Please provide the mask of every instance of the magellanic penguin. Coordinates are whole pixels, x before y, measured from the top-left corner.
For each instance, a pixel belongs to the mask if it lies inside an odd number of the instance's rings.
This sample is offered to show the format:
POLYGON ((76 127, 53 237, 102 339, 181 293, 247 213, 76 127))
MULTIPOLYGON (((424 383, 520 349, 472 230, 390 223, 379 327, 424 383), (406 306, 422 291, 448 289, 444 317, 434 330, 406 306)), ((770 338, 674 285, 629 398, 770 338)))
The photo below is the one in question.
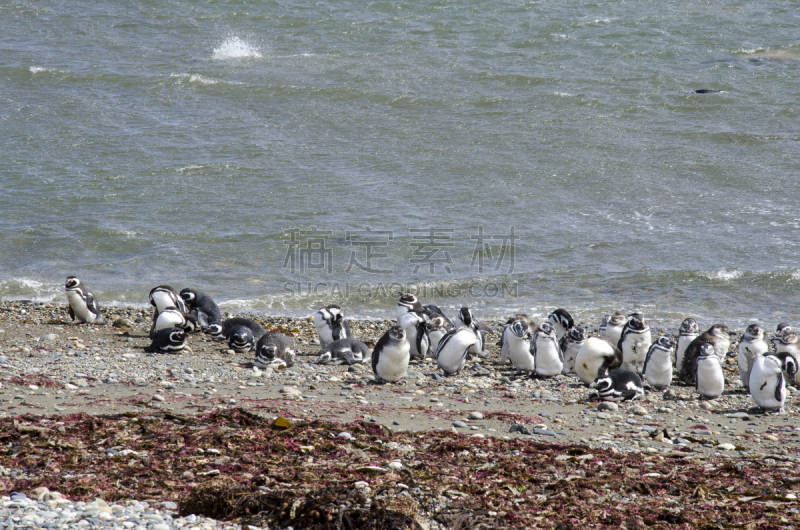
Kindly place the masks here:
POLYGON ((765 338, 765 333, 763 329, 756 324, 751 324, 747 328, 738 346, 738 357, 737 357, 740 379, 745 389, 748 389, 750 373, 754 361, 757 356, 765 354, 769 351, 769 345, 765 338))
POLYGON ((180 296, 184 301, 190 315, 194 317, 201 329, 205 330, 208 325, 221 322, 222 320, 221 313, 217 305, 210 296, 200 291, 189 288, 185 288, 180 291, 180 296))
POLYGON ((531 352, 534 356, 535 368, 535 372, 538 376, 545 377, 552 377, 561 374, 563 367, 563 356, 553 327, 549 322, 545 322, 540 325, 538 330, 532 335, 531 342, 531 352))
POLYGON ((702 399, 716 399, 721 395, 724 389, 724 376, 720 361, 711 343, 703 343, 700 347, 700 353, 696 360, 697 371, 696 380, 696 389, 702 399))
POLYGON ((622 352, 609 339, 601 337, 590 337, 579 350, 575 359, 575 372, 584 384, 589 385, 598 377, 620 367, 622 362, 622 352))
POLYGON ((425 359, 428 354, 430 346, 430 339, 426 331, 426 319, 419 313, 413 312, 409 312, 400 317, 398 324, 405 330, 407 339, 410 345, 410 353, 412 358, 419 359, 425 359))
POLYGON ((352 338, 352 333, 348 322, 344 318, 344 312, 340 306, 332 304, 317 311, 314 315, 314 323, 319 336, 320 345, 324 347, 333 341, 345 338, 352 338))
POLYGON ((155 334, 150 345, 145 347, 144 351, 150 353, 180 353, 184 350, 187 334, 181 327, 172 327, 158 330, 155 334))
POLYGON ((461 326, 447 332, 441 340, 433 356, 439 367, 443 370, 446 375, 450 375, 459 374, 465 364, 469 352, 475 349, 480 342, 474 330, 465 326, 461 326))
POLYGON ((282 366, 289 368, 294 365, 296 354, 294 348, 294 339, 278 331, 271 331, 263 335, 258 341, 255 348, 256 353, 255 356, 254 366, 260 369, 264 369, 268 367, 276 368, 282 366))
POLYGON ((645 360, 652 341, 650 329, 644 321, 643 317, 639 314, 632 314, 624 326, 617 345, 623 355, 623 362, 621 367, 638 373, 642 373, 645 360))
POLYGON ((339 365, 343 363, 349 365, 365 362, 370 359, 371 351, 368 346, 364 343, 355 339, 348 338, 335 341, 329 344, 319 352, 314 361, 317 364, 326 364, 339 365))
POLYGON ((622 311, 617 311, 606 320, 605 337, 611 341, 615 345, 617 345, 625 325, 629 319, 622 311))
POLYGON ((485 346, 484 333, 493 331, 485 324, 477 322, 469 308, 465 306, 461 308, 456 317, 455 326, 458 328, 465 327, 473 331, 478 341, 470 348, 469 353, 475 354, 481 357, 488 357, 489 352, 484 350, 485 346))
POLYGON ((573 318, 568 311, 562 308, 559 308, 552 312, 548 317, 548 322, 552 325, 558 340, 560 341, 568 331, 574 327, 574 322, 573 318))
POLYGON ((671 337, 664 335, 651 345, 648 351, 643 368, 643 372, 645 379, 655 390, 660 391, 669 387, 671 383, 673 374, 672 351, 674 343, 671 337))
POLYGON ((683 320, 679 329, 679 334, 676 343, 675 366, 675 373, 679 374, 682 372, 686 349, 691 342, 700 335, 699 327, 696 321, 692 318, 687 318, 683 320))
POLYGON ((230 318, 220 323, 209 325, 206 331, 214 341, 225 341, 230 330, 237 326, 245 326, 250 328, 256 340, 260 339, 266 332, 258 323, 250 319, 238 317, 234 318, 230 318))
POLYGON ((535 359, 532 349, 530 329, 527 322, 523 320, 518 320, 506 326, 504 332, 505 336, 503 348, 505 349, 506 357, 518 372, 533 375, 535 368, 535 359))
POLYGON ((173 327, 179 327, 188 333, 192 333, 199 329, 195 318, 189 314, 182 311, 176 307, 168 307, 159 312, 157 317, 151 329, 150 337, 153 338, 156 332, 162 329, 167 329, 173 327))
MULTIPOLYGON (((789 326, 784 326, 777 337, 772 340, 775 346, 776 353, 787 353, 793 356, 796 361, 800 362, 800 339, 797 334, 789 326)), ((787 374, 786 374, 789 384, 800 384, 800 371, 791 377, 787 374)))
POLYGON ((617 369, 597 377, 589 386, 597 390, 601 400, 617 402, 633 400, 645 396, 643 385, 639 375, 629 370, 621 369, 617 369))
POLYGON ((156 330, 161 328, 157 328, 156 324, 159 314, 169 308, 176 308, 183 313, 188 313, 186 306, 183 300, 175 289, 168 285, 159 285, 150 290, 149 296, 149 300, 154 309, 152 324, 149 335, 152 339, 156 330))
POLYGON ((681 381, 689 385, 696 386, 697 360, 701 352, 702 345, 707 343, 712 344, 715 352, 722 362, 730 345, 730 339, 729 330, 727 326, 723 324, 715 324, 692 341, 687 348, 684 355, 684 361, 682 367, 682 371, 678 374, 681 381))
POLYGON ((506 344, 507 338, 507 334, 510 333, 509 328, 513 323, 520 321, 524 322, 527 325, 529 333, 535 332, 538 326, 528 313, 518 313, 514 316, 507 320, 503 327, 498 345, 501 347, 500 359, 501 363, 505 363, 508 359, 507 355, 508 351, 506 344))
POLYGON ((415 294, 406 292, 401 294, 400 298, 397 305, 397 316, 398 322, 405 313, 414 312, 421 314, 427 319, 430 313, 431 312, 421 304, 415 294))
POLYGON ((569 330, 560 341, 560 347, 562 351, 564 359, 562 374, 568 374, 575 372, 575 360, 578 352, 587 340, 587 334, 585 328, 578 326, 569 330))
POLYGON ((79 279, 73 276, 66 277, 65 288, 69 306, 69 314, 72 320, 78 320, 79 323, 89 323, 101 325, 108 322, 102 315, 100 307, 95 297, 84 285, 79 279))
POLYGON ((392 327, 380 338, 372 352, 372 366, 376 379, 380 383, 395 382, 406 376, 410 359, 410 346, 402 326, 397 325, 392 327))
POLYGON ((784 372, 793 378, 798 373, 798 363, 792 355, 785 353, 770 353, 756 357, 753 364, 750 375, 749 388, 750 395, 759 407, 769 412, 783 413, 786 396, 786 385, 784 377, 784 372))
POLYGON ((425 332, 428 336, 429 346, 429 352, 431 353, 437 350, 439 343, 450 328, 448 328, 447 322, 443 316, 439 315, 433 315, 430 320, 425 323, 425 332))

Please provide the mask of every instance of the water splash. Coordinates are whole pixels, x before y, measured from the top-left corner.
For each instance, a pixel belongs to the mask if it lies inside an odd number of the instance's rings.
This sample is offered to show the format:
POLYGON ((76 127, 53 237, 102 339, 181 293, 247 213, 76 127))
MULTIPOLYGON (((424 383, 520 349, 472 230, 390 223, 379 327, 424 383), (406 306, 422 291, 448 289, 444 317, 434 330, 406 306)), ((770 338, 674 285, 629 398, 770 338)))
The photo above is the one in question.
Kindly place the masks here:
POLYGON ((223 41, 219 47, 213 49, 212 60, 219 60, 238 59, 247 58, 261 58, 262 56, 258 48, 249 44, 238 37, 230 37, 223 41))

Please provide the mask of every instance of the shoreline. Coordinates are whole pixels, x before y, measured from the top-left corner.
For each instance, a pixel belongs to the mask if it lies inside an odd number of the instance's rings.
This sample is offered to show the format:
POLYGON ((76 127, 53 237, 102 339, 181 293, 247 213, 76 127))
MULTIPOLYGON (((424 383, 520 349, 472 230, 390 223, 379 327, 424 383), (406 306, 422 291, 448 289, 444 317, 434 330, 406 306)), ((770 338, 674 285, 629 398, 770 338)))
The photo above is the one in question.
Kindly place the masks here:
MULTIPOLYGON (((798 393, 795 389, 788 398, 786 415, 759 415, 750 397, 739 390, 735 357, 729 355, 724 365, 726 378, 731 383, 718 401, 700 402, 692 388, 673 384, 669 393, 648 392, 643 400, 618 404, 618 410, 598 410, 589 390, 572 375, 549 379, 516 379, 510 366, 498 364, 497 331, 486 339, 492 356, 468 362, 461 376, 443 377, 434 362, 412 362, 404 384, 374 385, 371 366, 312 366, 310 356, 320 350, 312 321, 301 319, 248 315, 267 327, 281 327, 294 332, 298 363, 289 370, 253 370, 251 354, 228 354, 227 347, 200 334, 190 335, 192 354, 145 354, 151 310, 108 308, 104 313, 109 322, 126 317, 132 327, 70 325, 65 304, 30 305, 19 302, 0 302, 0 430, 7 436, 37 438, 32 431, 24 435, 14 423, 50 428, 62 420, 66 430, 92 416, 112 430, 152 417, 165 430, 232 422, 231 415, 244 415, 260 426, 270 445, 279 442, 287 449, 279 454, 301 473, 312 472, 316 465, 338 471, 336 484, 370 483, 373 486, 392 478, 394 497, 407 496, 413 487, 406 472, 420 485, 433 479, 424 479, 427 460, 419 447, 411 460, 396 450, 380 451, 394 440, 417 446, 421 437, 463 447, 472 457, 485 455, 466 467, 473 470, 487 463, 503 461, 511 465, 513 452, 536 447, 544 459, 548 453, 594 454, 598 460, 632 459, 657 466, 678 460, 701 469, 709 463, 762 460, 793 464, 779 470, 797 482, 781 482, 773 495, 797 495, 800 482, 800 428, 795 426, 798 393), (335 445, 337 458, 355 466, 346 473, 323 450, 335 445), (292 426, 287 432, 269 428, 278 416, 288 419, 292 426), (307 437, 310 444, 286 441, 282 436, 307 437), (301 471, 309 456, 317 463, 312 471, 301 471), (333 438, 316 439, 318 432, 334 432, 333 438), (399 458, 402 473, 387 466, 399 458), (372 472, 363 470, 372 465, 385 470, 372 472), (398 482, 410 487, 402 496, 398 482), (423 466, 405 466, 419 460, 423 466)), ((184 486, 163 492, 160 501, 178 502, 192 490, 226 474, 207 457, 208 462, 191 468, 191 478, 172 477, 184 486), (221 475, 200 475, 218 469, 221 475)), ((468 497, 444 492, 436 497, 436 509, 420 501, 425 496, 410 493, 418 505, 419 520, 430 528, 445 528, 433 516, 456 505, 465 508, 468 497)), ((356 339, 375 342, 392 321, 350 321, 356 339)), ((142 441, 92 439, 92 451, 107 459, 108 452, 121 445, 132 451, 142 450, 142 441)), ((79 488, 61 474, 62 493, 73 500, 91 500, 102 488, 79 488)), ((512 505, 528 480, 526 472, 508 483, 516 492, 501 496, 512 505)), ((323 474, 293 484, 293 491, 324 486, 323 474)), ((506 516, 491 516, 495 527, 529 526, 533 518, 518 523, 506 516)), ((9 480, 5 474, 0 494, 8 496, 15 484, 30 487, 37 481, 9 480)), ((253 478, 244 480, 257 489, 264 485, 273 494, 281 490, 280 482, 254 485, 253 478)), ((229 450, 241 467, 254 454, 229 450)), ((106 490, 120 498, 137 490, 117 487, 106 490)), ((448 451, 440 455, 449 465, 458 467, 458 450, 452 462, 448 451)), ((469 480, 462 469, 439 470, 469 480)), ((9 455, 0 458, 4 469, 12 469, 9 455)), ((678 498, 691 501, 693 492, 681 492, 678 498)), ((796 498, 779 501, 798 508, 796 498)), ((45 455, 27 456, 43 464, 45 455)))

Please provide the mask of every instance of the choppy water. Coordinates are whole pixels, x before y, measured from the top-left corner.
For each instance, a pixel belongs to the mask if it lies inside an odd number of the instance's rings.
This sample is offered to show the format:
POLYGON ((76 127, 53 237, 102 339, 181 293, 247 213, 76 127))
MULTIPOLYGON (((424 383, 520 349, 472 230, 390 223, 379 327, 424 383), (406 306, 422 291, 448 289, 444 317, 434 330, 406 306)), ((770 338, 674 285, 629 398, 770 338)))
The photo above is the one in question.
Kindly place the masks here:
POLYGON ((0 297, 63 301, 63 278, 79 275, 104 303, 145 303, 148 290, 159 283, 200 288, 225 302, 224 307, 300 315, 321 304, 338 302, 362 316, 392 316, 397 290, 423 284, 422 297, 450 309, 469 303, 485 318, 524 309, 540 314, 562 305, 589 322, 610 310, 640 310, 657 322, 674 324, 685 316, 733 324, 800 319, 798 246, 800 151, 800 9, 795 2, 664 1, 400 2, 99 1, 2 1, 0 10, 0 297))

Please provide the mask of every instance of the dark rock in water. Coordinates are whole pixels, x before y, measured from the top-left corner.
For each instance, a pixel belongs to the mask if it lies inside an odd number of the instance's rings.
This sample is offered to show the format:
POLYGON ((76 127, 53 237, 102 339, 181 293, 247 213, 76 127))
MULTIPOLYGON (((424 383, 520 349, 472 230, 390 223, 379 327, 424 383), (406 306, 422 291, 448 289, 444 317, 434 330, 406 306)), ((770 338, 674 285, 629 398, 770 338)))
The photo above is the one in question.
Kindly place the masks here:
POLYGON ((705 89, 699 89, 695 90, 695 93, 702 94, 719 93, 723 92, 721 90, 705 89))

